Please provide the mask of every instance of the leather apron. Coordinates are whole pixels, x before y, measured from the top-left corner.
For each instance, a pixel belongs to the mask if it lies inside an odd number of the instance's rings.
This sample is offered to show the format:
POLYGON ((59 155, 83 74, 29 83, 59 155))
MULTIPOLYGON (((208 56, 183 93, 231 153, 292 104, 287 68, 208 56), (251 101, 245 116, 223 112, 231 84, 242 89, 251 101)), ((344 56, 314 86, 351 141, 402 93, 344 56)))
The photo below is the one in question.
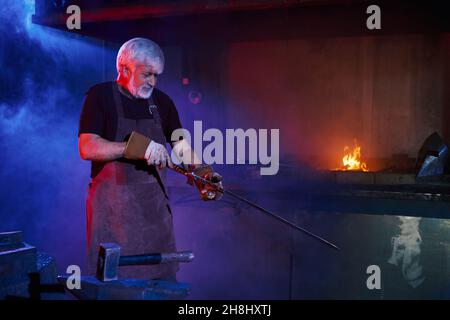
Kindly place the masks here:
MULTIPOLYGON (((175 252, 176 248, 172 216, 164 186, 165 172, 148 165, 145 161, 132 161, 123 159, 107 162, 101 170, 92 180, 89 186, 86 208, 87 218, 88 274, 95 274, 99 244, 103 242, 113 242, 119 244, 121 248, 121 255, 133 255, 153 253, 175 252)), ((124 117, 121 95, 117 83, 113 82, 112 91, 114 98, 117 115, 117 128, 115 142, 123 142, 130 133, 134 130, 150 138, 156 142, 165 145, 166 141, 162 128, 159 113, 151 98, 149 100, 149 110, 153 115, 153 119, 128 119, 124 117)), ((173 279, 179 268, 176 262, 156 265, 140 266, 123 266, 119 268, 119 278, 164 279, 173 279)))

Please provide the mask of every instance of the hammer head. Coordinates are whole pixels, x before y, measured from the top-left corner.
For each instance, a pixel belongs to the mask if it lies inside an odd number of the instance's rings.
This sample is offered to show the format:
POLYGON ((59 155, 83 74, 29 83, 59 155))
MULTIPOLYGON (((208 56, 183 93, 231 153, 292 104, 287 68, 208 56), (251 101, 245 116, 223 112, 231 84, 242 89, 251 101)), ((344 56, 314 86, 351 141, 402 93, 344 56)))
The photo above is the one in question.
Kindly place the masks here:
POLYGON ((101 243, 99 248, 99 252, 97 264, 97 270, 96 275, 99 280, 104 282, 116 280, 118 279, 118 273, 120 254, 120 246, 114 243, 101 243))

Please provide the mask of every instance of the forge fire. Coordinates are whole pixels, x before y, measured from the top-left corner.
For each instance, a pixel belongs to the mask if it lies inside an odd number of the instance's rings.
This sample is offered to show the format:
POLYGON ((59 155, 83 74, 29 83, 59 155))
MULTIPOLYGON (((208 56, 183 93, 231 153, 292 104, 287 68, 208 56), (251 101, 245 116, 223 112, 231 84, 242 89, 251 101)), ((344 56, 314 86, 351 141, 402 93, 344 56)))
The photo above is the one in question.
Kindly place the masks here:
POLYGON ((370 170, 369 169, 366 164, 362 159, 362 148, 358 144, 356 139, 354 139, 354 144, 353 149, 346 145, 344 148, 344 155, 342 158, 342 162, 341 167, 337 170, 348 171, 362 171, 366 172, 370 170))

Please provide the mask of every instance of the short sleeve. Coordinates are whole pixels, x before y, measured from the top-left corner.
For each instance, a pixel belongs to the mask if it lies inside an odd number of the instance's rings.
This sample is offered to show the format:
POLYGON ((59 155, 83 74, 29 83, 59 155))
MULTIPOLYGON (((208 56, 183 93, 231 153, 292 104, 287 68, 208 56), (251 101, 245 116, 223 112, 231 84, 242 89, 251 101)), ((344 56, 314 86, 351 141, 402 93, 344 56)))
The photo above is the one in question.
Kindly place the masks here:
POLYGON ((99 96, 99 92, 94 87, 89 90, 86 94, 82 110, 80 117, 79 126, 78 136, 83 133, 91 133, 101 135, 104 133, 105 125, 105 119, 104 110, 102 107, 101 100, 99 96))

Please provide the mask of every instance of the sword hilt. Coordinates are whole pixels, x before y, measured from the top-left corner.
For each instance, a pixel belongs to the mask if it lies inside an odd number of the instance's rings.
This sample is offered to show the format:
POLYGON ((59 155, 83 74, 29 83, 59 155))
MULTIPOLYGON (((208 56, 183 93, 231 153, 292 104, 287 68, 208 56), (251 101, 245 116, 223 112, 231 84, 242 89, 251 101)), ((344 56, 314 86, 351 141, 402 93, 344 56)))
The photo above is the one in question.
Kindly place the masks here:
POLYGON ((170 168, 176 172, 184 175, 187 177, 192 177, 192 179, 197 180, 199 180, 205 183, 214 188, 214 191, 217 191, 221 193, 224 193, 224 189, 218 186, 213 182, 209 180, 199 176, 192 172, 190 172, 187 170, 177 165, 173 164, 173 166, 172 167, 168 167, 170 168))

